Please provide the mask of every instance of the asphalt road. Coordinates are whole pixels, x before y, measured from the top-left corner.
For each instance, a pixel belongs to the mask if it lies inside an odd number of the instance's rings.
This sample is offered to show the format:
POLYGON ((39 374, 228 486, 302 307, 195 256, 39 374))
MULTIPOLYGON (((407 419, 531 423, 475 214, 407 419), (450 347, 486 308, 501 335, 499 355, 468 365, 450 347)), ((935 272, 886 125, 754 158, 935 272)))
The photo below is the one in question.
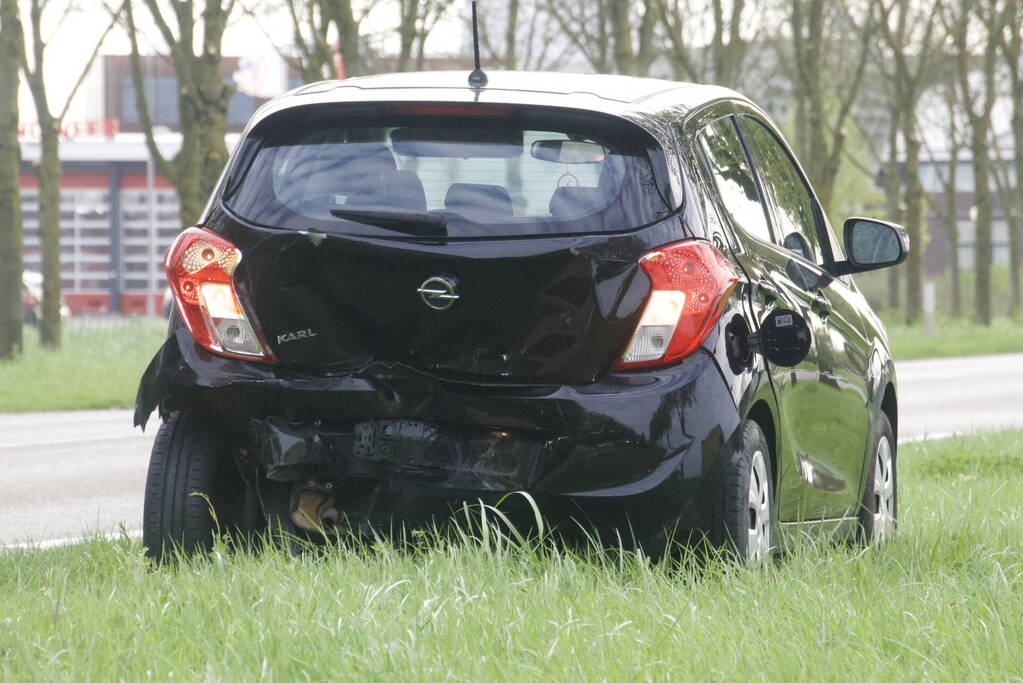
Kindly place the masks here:
POLYGON ((908 361, 897 364, 897 371, 900 420, 900 438, 918 439, 927 436, 933 437, 1009 428, 1023 428, 1023 353, 975 357, 908 361))
MULTIPOLYGON (((140 528, 142 501, 149 452, 156 426, 152 421, 146 435, 131 428, 131 411, 109 410, 0 415, 0 546, 28 542, 54 543, 92 532, 117 533, 121 527, 131 532, 140 528)), ((904 362, 898 365, 901 439, 918 439, 1010 427, 1023 428, 1023 353, 982 357, 904 362)))

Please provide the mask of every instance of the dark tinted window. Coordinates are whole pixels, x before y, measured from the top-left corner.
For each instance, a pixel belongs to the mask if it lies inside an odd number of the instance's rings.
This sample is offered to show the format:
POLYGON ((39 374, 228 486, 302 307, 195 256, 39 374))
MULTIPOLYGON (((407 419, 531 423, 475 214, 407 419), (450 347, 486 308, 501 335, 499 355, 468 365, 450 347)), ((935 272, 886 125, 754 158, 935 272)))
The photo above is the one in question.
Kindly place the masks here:
POLYGON ((461 105, 406 105, 308 107, 284 112, 263 122, 244 140, 224 194, 225 203, 235 212, 254 223, 280 228, 325 230, 350 234, 395 234, 381 226, 354 222, 338 215, 348 211, 399 212, 436 215, 446 220, 448 236, 504 236, 525 234, 621 231, 651 223, 670 212, 663 155, 645 132, 629 123, 606 116, 531 107, 479 107, 476 115, 461 105))
POLYGON ((767 218, 732 119, 728 116, 707 126, 700 135, 718 192, 726 209, 736 223, 747 232, 768 243, 772 240, 767 218))
POLYGON ((813 208, 814 200, 811 192, 803 180, 791 157, 779 139, 766 126, 752 118, 743 116, 740 120, 743 134, 755 164, 774 216, 775 233, 782 246, 812 262, 820 263, 820 250, 813 208))

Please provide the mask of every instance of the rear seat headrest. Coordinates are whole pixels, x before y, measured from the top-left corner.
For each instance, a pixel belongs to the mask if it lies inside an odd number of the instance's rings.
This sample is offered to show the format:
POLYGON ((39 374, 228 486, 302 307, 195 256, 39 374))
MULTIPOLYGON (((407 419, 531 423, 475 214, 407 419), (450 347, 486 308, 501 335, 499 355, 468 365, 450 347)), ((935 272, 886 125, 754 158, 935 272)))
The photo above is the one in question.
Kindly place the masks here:
POLYGON ((449 188, 445 197, 445 207, 449 210, 462 214, 470 218, 482 217, 511 218, 513 214, 513 207, 511 198, 507 188, 497 185, 466 183, 454 183, 449 188))
POLYGON ((357 167, 364 165, 380 171, 389 170, 396 170, 397 166, 393 155, 385 143, 352 143, 355 148, 355 153, 353 161, 357 167))
POLYGON ((599 188, 573 187, 561 187, 556 190, 550 199, 549 208, 551 215, 558 218, 578 217, 591 214, 604 207, 608 201, 606 192, 599 188))
POLYGON ((397 170, 384 173, 381 182, 386 189, 386 201, 388 206, 397 210, 403 210, 417 212, 426 212, 427 206, 424 188, 422 182, 416 173, 410 170, 397 170))

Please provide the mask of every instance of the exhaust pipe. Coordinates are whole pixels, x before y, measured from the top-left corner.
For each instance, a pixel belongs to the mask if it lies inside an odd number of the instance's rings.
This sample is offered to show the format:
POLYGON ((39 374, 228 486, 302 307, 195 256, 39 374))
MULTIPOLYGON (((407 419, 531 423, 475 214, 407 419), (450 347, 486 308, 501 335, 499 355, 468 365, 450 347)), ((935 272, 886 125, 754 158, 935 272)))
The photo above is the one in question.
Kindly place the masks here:
POLYGON ((290 509, 291 519, 298 528, 308 531, 327 532, 333 532, 340 525, 341 515, 336 506, 335 490, 335 484, 331 481, 308 478, 296 482, 292 492, 290 509))

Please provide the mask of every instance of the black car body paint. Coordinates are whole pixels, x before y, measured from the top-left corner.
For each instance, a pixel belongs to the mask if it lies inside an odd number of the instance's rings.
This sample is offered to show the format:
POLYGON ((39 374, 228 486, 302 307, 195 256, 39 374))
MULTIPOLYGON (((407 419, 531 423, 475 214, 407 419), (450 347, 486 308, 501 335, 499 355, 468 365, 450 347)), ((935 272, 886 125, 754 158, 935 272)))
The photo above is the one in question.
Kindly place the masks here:
MULTIPOLYGON (((896 424, 894 371, 882 328, 849 278, 828 274, 839 258, 828 245, 818 265, 747 235, 724 210, 697 140, 706 122, 740 113, 767 118, 732 91, 640 79, 594 77, 579 85, 563 76, 531 80, 515 74, 493 74, 489 88, 473 93, 439 73, 433 82, 405 75, 308 86, 261 108, 247 130, 273 114, 310 106, 406 102, 505 104, 596 111, 642 128, 663 150, 663 186, 673 209, 651 224, 591 233, 459 238, 401 233, 361 235, 263 227, 236 215, 215 192, 201 224, 235 244, 244 256, 233 279, 244 307, 262 330, 278 362, 265 365, 221 356, 199 347, 172 315, 171 334, 142 378, 134 420, 143 427, 150 414, 197 408, 217 417, 272 481, 292 481, 312 470, 351 483, 348 519, 373 526, 418 519, 423 511, 525 489, 535 496, 545 512, 581 517, 650 536, 709 528, 717 509, 724 464, 743 419, 756 419, 769 439, 782 521, 848 520, 864 488, 867 425, 883 412, 896 424), (651 283, 637 265, 642 255, 663 245, 694 238, 710 240, 734 266, 740 281, 701 347, 676 365, 648 370, 610 373, 638 323, 651 283), (744 346, 768 312, 779 307, 804 313, 815 338, 810 354, 793 368, 774 365, 744 346), (418 290, 432 277, 448 278, 458 286, 458 304, 441 311, 425 306, 418 290)), ((236 171, 245 151, 237 153, 225 177, 236 171)))

